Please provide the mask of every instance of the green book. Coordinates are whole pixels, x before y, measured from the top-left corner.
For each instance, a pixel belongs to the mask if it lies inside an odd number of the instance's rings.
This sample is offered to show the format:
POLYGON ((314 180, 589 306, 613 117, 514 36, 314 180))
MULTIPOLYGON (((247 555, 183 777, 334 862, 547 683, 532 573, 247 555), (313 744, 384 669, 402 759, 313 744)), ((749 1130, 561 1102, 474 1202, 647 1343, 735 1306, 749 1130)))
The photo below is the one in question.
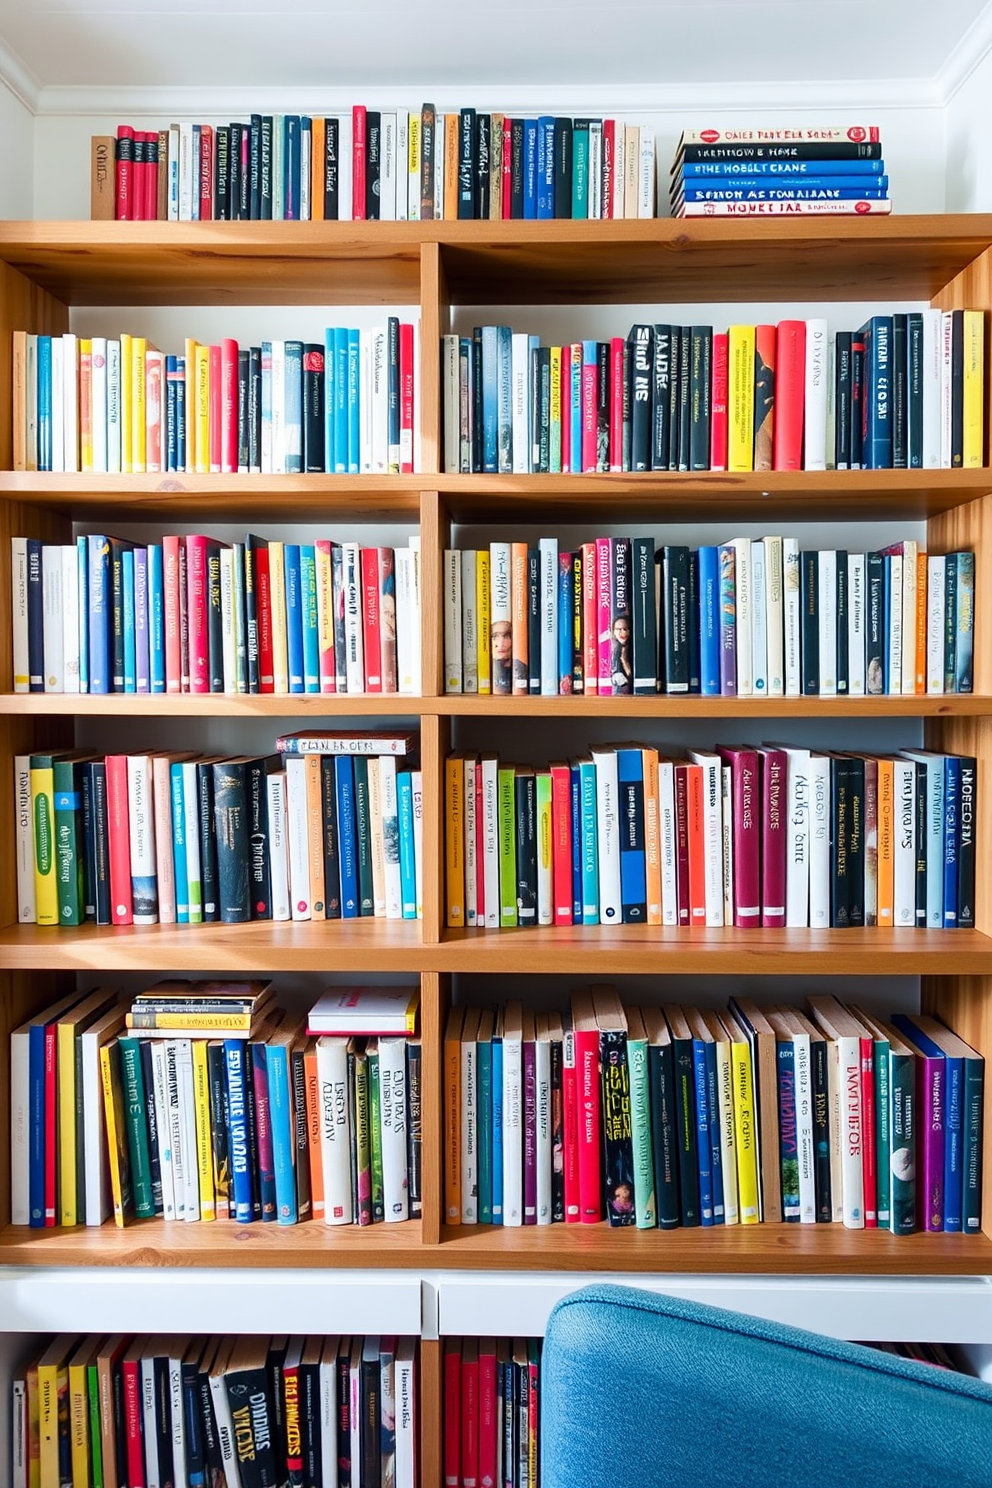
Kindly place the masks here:
POLYGON ((145 1086, 140 1055, 140 1040, 122 1035, 118 1040, 120 1055, 128 1149, 130 1163, 134 1212, 137 1218, 154 1217, 155 1212, 152 1188, 145 1086))
POLYGON ((98 1370, 95 1362, 87 1365, 86 1373, 89 1422, 90 1459, 91 1467, 91 1488, 104 1488, 104 1482, 102 1456, 101 1417, 98 1370))
POLYGON ((890 1124, 889 1165, 889 1226, 893 1234, 913 1234, 916 1228, 916 1182, 915 1177, 917 1153, 915 1104, 917 1056, 894 1027, 887 1023, 880 1025, 889 1041, 889 1102, 890 1124))
POLYGON ((500 906, 500 928, 517 927, 516 835, 515 766, 499 766, 497 779, 500 906))
POLYGON ((354 781, 356 857, 358 874, 359 898, 359 916, 374 916, 374 898, 372 864, 370 805, 368 778, 368 763, 366 759, 358 756, 353 758, 354 781))
POLYGON ((358 1224, 365 1225, 372 1223, 372 1166, 370 1132, 370 1098, 368 1060, 365 1052, 355 1052, 354 1088, 357 1178, 358 1224))
POLYGON ((83 876, 82 829, 82 802, 75 762, 71 758, 55 759, 53 765, 53 803, 55 846, 55 862, 59 923, 66 926, 79 926, 84 918, 85 904, 83 876))
POLYGON ((648 1040, 640 1010, 627 1008, 628 1029, 627 1048, 630 1094, 636 1227, 645 1229, 657 1227, 651 1116, 648 1040))
POLYGON ((369 1097, 369 1135, 371 1178, 371 1201, 373 1222, 384 1222, 384 1192, 382 1163, 379 1079, 379 1060, 377 1040, 370 1040, 367 1049, 367 1058, 369 1097))

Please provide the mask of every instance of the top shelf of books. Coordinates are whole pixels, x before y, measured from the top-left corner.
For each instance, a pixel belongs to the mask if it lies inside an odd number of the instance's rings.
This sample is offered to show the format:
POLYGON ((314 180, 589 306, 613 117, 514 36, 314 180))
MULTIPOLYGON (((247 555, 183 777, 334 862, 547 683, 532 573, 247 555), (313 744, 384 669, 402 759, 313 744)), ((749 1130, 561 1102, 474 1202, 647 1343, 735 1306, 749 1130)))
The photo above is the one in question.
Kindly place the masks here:
POLYGON ((992 214, 953 216, 760 220, 677 220, 498 222, 443 221, 407 222, 0 223, 0 259, 66 304, 415 304, 435 281, 453 303, 696 303, 782 300, 932 299, 992 246, 992 214), (440 251, 440 276, 421 273, 432 266, 436 244, 440 251))

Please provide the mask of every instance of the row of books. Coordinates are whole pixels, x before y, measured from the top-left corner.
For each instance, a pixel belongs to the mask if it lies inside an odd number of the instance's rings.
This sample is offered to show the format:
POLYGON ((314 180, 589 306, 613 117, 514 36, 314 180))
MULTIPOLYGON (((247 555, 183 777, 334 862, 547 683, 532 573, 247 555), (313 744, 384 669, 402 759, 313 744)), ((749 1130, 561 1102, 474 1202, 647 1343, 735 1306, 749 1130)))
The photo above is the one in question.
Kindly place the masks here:
POLYGON ((655 139, 651 128, 622 120, 541 116, 522 118, 465 107, 447 114, 428 103, 419 110, 374 110, 358 104, 349 112, 327 117, 252 114, 249 121, 218 125, 188 122, 149 132, 118 125, 117 136, 94 136, 91 145, 91 216, 111 220, 278 220, 589 219, 655 217, 656 213, 655 139))
POLYGON ((811 214, 848 215, 888 214, 891 207, 878 127, 859 124, 790 130, 759 128, 723 130, 711 128, 682 131, 671 170, 669 198, 672 217, 811 214))
POLYGON ((390 1336, 192 1337, 180 1335, 59 1335, 15 1370, 11 1393, 12 1488, 161 1488, 174 1484, 235 1488, 268 1488, 277 1484, 350 1484, 352 1488, 415 1488, 418 1454, 418 1354, 416 1338, 390 1336))
POLYGON ((15 330, 13 341, 13 452, 14 470, 93 473, 282 474, 317 473, 360 474, 413 473, 419 466, 419 324, 390 316, 383 325, 371 329, 327 328, 323 341, 274 340, 247 347, 230 337, 209 345, 187 337, 181 354, 164 353, 143 337, 122 333, 118 338, 38 335, 15 330))
POLYGON ((970 693, 973 688, 975 577, 973 552, 929 556, 914 539, 897 542, 880 551, 802 550, 797 538, 771 536, 760 539, 742 537, 695 549, 677 544, 656 548, 653 537, 600 537, 563 552, 554 536, 533 543, 497 541, 482 549, 444 550, 442 575, 445 692, 450 694, 611 696, 696 693, 711 696, 865 696, 970 693))
POLYGON ((118 1227, 153 1217, 177 1222, 298 1223, 323 1220, 330 1225, 399 1222, 421 1214, 421 1057, 419 1041, 402 1036, 308 1038, 306 1016, 276 1009, 270 983, 167 983, 157 986, 130 1005, 115 987, 71 995, 16 1029, 11 1036, 12 1222, 39 1228, 101 1225, 112 1213, 118 1227))
POLYGON ((228 543, 200 534, 164 536, 160 543, 139 544, 105 535, 79 536, 74 544, 57 545, 20 537, 12 538, 12 627, 14 691, 59 693, 420 694, 419 537, 397 549, 322 539, 300 544, 248 534, 243 542, 228 543))
POLYGON ((475 1485, 486 1485, 490 1488, 540 1488, 541 1366, 542 1338, 445 1338, 443 1346, 443 1469, 445 1488, 471 1488, 475 1485))
POLYGON ((607 1222, 642 1229, 788 1222, 913 1231, 980 1233, 984 1060, 935 1018, 897 1014, 888 1022, 822 994, 808 998, 807 1012, 733 997, 725 1012, 667 1004, 663 1008, 624 1006, 613 986, 599 985, 572 995, 570 1014, 534 1012, 513 1001, 500 1009, 452 1008, 444 1041, 446 1220, 451 1225, 486 1223, 508 1226, 607 1222))
POLYGON ((496 325, 476 326, 471 336, 445 335, 441 342, 444 471, 451 473, 589 473, 653 471, 732 471, 980 467, 984 457, 984 311, 925 311, 873 316, 857 331, 830 332, 825 318, 732 326, 721 332, 708 325, 637 324, 623 337, 545 347, 538 336, 496 325))
POLYGON ((159 753, 100 755, 75 750, 15 757, 16 848, 19 922, 46 926, 196 924, 378 917, 392 920, 420 918, 422 870, 422 776, 414 756, 353 752, 332 756, 304 748, 311 741, 291 736, 278 740, 285 750, 270 755, 233 757, 159 753))
POLYGON ((670 756, 638 743, 593 746, 586 754, 540 768, 509 763, 495 754, 452 753, 445 769, 446 917, 447 926, 495 929, 560 925, 643 925, 691 927, 973 929, 975 925, 977 772, 975 758, 916 749, 884 757, 780 745, 718 747, 670 756))

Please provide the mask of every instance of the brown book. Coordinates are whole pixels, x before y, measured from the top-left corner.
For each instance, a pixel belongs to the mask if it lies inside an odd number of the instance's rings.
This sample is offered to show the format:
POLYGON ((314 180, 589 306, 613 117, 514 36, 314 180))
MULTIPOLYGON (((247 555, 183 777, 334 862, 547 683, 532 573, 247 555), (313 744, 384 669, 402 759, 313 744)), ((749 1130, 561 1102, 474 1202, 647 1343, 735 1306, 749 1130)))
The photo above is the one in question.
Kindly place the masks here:
POLYGON ((730 1004, 748 1034, 752 1049, 752 1067, 755 1074, 758 1099, 759 1169, 761 1184, 762 1220, 767 1223, 778 1223, 782 1220, 780 1155, 777 1086, 777 1055, 775 1031, 762 1012, 751 999, 733 998, 730 1004))
POLYGON ((492 114, 491 119, 490 150, 490 182, 489 215, 490 220, 502 220, 502 213, 503 133, 504 129, 504 114, 492 114))
POLYGON ((91 221, 114 221, 116 214, 116 165, 115 156, 116 142, 113 136, 91 136, 91 221))

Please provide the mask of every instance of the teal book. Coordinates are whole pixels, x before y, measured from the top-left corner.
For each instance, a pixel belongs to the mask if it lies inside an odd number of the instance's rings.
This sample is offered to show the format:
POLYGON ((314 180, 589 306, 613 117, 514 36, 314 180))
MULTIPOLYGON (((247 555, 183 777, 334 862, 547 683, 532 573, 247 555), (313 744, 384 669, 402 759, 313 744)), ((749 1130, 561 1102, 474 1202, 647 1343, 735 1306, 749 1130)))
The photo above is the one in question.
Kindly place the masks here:
POLYGON ((628 1009, 627 1059, 629 1076, 636 1227, 642 1229, 656 1228, 657 1223, 654 1174, 648 1044, 646 1031, 640 1012, 636 1009, 628 1009))
POLYGON ((56 883, 57 887, 59 924, 67 926, 81 925, 85 912, 85 896, 83 862, 82 800, 78 776, 78 762, 55 757, 53 763, 53 811, 56 883))
POLYGON ((127 1138, 134 1212, 137 1218, 151 1218, 155 1215, 148 1134, 147 1100, 140 1053, 140 1039, 122 1035, 118 1040, 127 1138))
POLYGON ((589 139, 590 135, 589 120, 585 118, 578 118, 573 121, 572 150, 571 214, 572 220, 586 220, 589 215, 589 139))
POLYGON ((491 1224, 493 1220, 493 1125, 492 1121, 493 1089, 493 1014, 491 1010, 484 1010, 480 1019, 477 1043, 477 1113, 478 1209, 479 1224, 491 1224))
POLYGON ((266 1067, 275 1187, 276 1219, 280 1225, 291 1225, 297 1223, 297 1200, 293 1158, 294 1136, 294 1115, 290 1081, 289 1061, 287 1041, 280 1041, 278 1032, 266 1047, 266 1067))
POLYGON ((884 1024, 890 1047, 889 1072, 890 1143, 889 1164, 889 1192, 890 1228, 893 1234, 912 1234, 916 1229, 916 1175, 917 1153, 916 1118, 916 1074, 917 1056, 892 1025, 884 1024))
POLYGON ((303 649, 303 689, 307 694, 320 692, 317 597, 315 552, 313 544, 301 544, 299 550, 300 572, 300 591, 303 649))

